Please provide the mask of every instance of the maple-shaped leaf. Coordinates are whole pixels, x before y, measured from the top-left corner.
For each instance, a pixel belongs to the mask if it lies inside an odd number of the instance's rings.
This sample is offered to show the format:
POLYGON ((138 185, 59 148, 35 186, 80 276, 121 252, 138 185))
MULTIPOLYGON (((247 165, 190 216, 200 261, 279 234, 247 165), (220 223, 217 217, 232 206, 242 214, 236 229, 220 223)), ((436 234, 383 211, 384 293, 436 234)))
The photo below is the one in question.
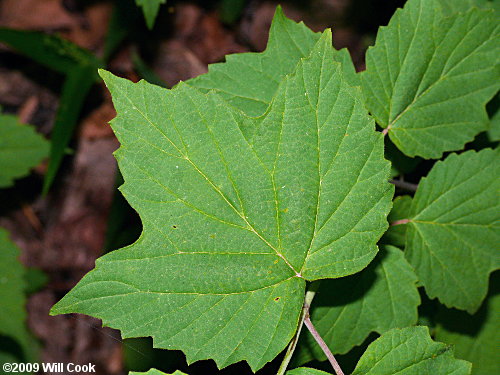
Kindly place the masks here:
MULTIPOLYGON (((208 73, 189 80, 189 84, 204 91, 215 90, 228 102, 248 115, 256 116, 264 113, 275 94, 282 79, 294 71, 300 59, 309 56, 313 47, 320 37, 320 33, 314 33, 302 23, 297 23, 287 18, 280 7, 278 6, 270 29, 269 38, 266 50, 261 53, 246 53, 229 55, 225 57, 226 62, 210 65, 208 73)), ((360 84, 347 48, 339 51, 334 50, 333 59, 341 63, 345 79, 352 85, 360 84)))
POLYGON ((30 169, 38 164, 48 155, 49 143, 30 126, 20 123, 17 117, 10 115, 0 115, 0 188, 10 187, 13 183, 14 179, 22 177, 28 174, 30 169))
POLYGON ((460 149, 477 134, 490 126, 485 105, 500 88, 500 23, 493 10, 474 8, 465 13, 455 13, 447 17, 443 16, 436 0, 409 0, 403 9, 396 11, 388 26, 379 29, 375 46, 369 49, 366 56, 366 70, 361 76, 363 90, 367 107, 380 125, 386 128, 391 139, 401 151, 410 156, 418 155, 427 158, 440 158, 443 152, 460 149))
MULTIPOLYGON (((420 297, 416 286, 417 278, 412 268, 405 259, 402 251, 392 246, 386 246, 380 250, 375 260, 368 267, 358 274, 336 280, 323 281, 317 293, 311 313, 311 318, 316 328, 332 352, 342 354, 363 342, 371 332, 383 333, 393 328, 400 328, 415 324, 418 316, 417 308, 420 303, 420 297)), ((306 339, 300 343, 299 363, 304 363, 314 358, 322 361, 326 360, 326 356, 311 335, 305 335, 306 339)))
POLYGON ((21 346, 23 358, 16 358, 28 362, 33 362, 37 360, 37 352, 38 348, 35 340, 27 329, 26 322, 27 316, 25 306, 26 300, 25 291, 26 287, 25 278, 25 269, 18 258, 20 252, 16 245, 10 241, 8 232, 4 229, 0 227, 0 299, 1 303, 0 316, 0 335, 7 336, 15 340, 21 346))
POLYGON ((459 155, 452 154, 442 161, 436 163, 427 177, 421 180, 411 206, 406 234, 405 256, 413 266, 429 297, 438 299, 447 306, 466 310, 472 313, 477 310, 487 293, 489 274, 500 266, 500 255, 498 251, 500 240, 500 201, 497 196, 500 186, 500 150, 485 149, 479 152, 469 151, 459 155))
POLYGON ((152 30, 161 5, 166 3, 166 0, 136 0, 136 5, 142 8, 145 20, 148 28, 152 30))
POLYGON ((217 93, 205 94, 183 83, 171 91, 143 82, 135 83, 101 72, 112 94, 118 116, 113 122, 113 128, 122 146, 116 154, 125 182, 120 190, 141 216, 143 232, 139 240, 130 247, 107 254, 96 262, 96 268, 82 279, 78 285, 53 308, 52 314, 78 312, 101 318, 104 324, 121 330, 123 337, 152 336, 155 347, 184 350, 189 361, 213 358, 220 368, 245 359, 255 371, 275 357, 294 335, 304 299, 306 281, 346 276, 365 268, 377 252, 376 242, 387 227, 386 217, 390 209, 393 188, 387 181, 391 166, 383 157, 383 138, 367 115, 358 88, 352 88, 344 81, 340 64, 334 62, 330 31, 326 31, 318 41, 309 58, 301 60, 294 74, 283 81, 269 109, 261 118, 250 118, 226 103, 217 93), (245 124, 253 129, 251 138, 246 138, 240 129, 245 124))
POLYGON ((471 364, 463 360, 454 359, 453 348, 442 343, 435 342, 430 338, 428 328, 421 326, 398 329, 394 329, 386 333, 369 345, 367 349, 360 359, 352 375, 392 375, 396 374, 407 375, 466 375, 470 374, 471 364))
POLYGON ((498 274, 492 276, 492 286, 488 297, 479 310, 472 316, 465 312, 452 309, 446 309, 442 306, 437 316, 438 324, 435 331, 435 336, 437 340, 453 345, 457 357, 472 362, 472 375, 500 374, 500 349, 498 345, 500 341, 500 286, 498 274))

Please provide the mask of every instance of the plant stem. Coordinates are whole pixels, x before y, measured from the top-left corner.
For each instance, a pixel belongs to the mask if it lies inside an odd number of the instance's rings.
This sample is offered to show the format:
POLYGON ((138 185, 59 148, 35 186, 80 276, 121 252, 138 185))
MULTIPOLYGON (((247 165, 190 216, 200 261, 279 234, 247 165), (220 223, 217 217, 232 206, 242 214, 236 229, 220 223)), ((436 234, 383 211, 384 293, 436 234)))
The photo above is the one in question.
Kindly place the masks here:
POLYGON ((319 280, 311 283, 306 293, 304 303, 301 314, 299 320, 299 324, 297 330, 290 343, 288 347, 282 362, 276 375, 284 375, 286 371, 290 361, 296 348, 299 338, 304 322, 305 318, 309 315, 309 307, 319 287, 320 282, 319 280))
POLYGON ((315 328, 310 319, 309 311, 307 311, 304 321, 304 323, 309 330, 316 341, 323 351, 332 366, 334 370, 337 375, 344 375, 344 374, 333 354, 330 350, 327 345, 322 338, 315 328))
POLYGON ((389 182, 393 184, 397 187, 410 191, 414 192, 417 190, 418 186, 419 185, 407 182, 401 180, 391 179, 389 182))
POLYGON ((402 220, 397 220, 391 223, 390 222, 390 226, 393 226, 406 224, 410 222, 412 220, 408 219, 400 219, 402 220))

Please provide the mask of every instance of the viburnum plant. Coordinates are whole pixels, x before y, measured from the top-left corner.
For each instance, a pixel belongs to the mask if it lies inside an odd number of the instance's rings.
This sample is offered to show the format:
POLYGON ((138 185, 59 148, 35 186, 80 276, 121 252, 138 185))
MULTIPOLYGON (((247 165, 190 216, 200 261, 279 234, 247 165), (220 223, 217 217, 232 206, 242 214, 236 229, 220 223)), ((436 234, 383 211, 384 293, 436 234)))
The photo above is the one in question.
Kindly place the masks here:
MULTIPOLYGON (((485 107, 499 89, 499 14, 488 1, 409 0, 380 31, 375 44, 366 54, 366 71, 357 74, 347 51, 333 49, 330 29, 318 34, 286 18, 278 7, 266 51, 228 56, 225 63, 212 65, 208 73, 167 90, 142 81, 136 84, 103 71, 99 72, 112 94, 118 116, 111 124, 122 146, 115 154, 125 181, 121 191, 142 219, 143 231, 137 243, 103 256, 77 286, 52 308, 52 314, 83 313, 102 319, 104 325, 119 329, 124 337, 152 337, 155 348, 183 350, 189 362, 212 358, 220 368, 245 360, 254 372, 285 351, 278 374, 325 374, 318 370, 303 367, 288 371, 293 353, 295 366, 317 359, 330 361, 337 375, 343 373, 333 356, 363 343, 372 331, 380 334, 361 357, 353 374, 470 374, 471 363, 455 358, 450 344, 456 344, 458 357, 474 361, 474 374, 498 374, 499 364, 492 351, 498 336, 498 312, 490 311, 486 321, 488 332, 479 329, 473 339, 453 333, 449 326, 436 326, 417 315, 421 297, 417 287, 446 306, 474 314, 487 298, 489 274, 499 267, 499 149, 464 150, 465 145, 485 130, 492 141, 500 139, 499 116, 488 117, 485 107), (416 157, 437 160, 417 185, 393 178, 401 175, 400 160, 414 162, 416 157), (394 185, 414 193, 394 199, 394 185), (416 323, 431 325, 433 337, 447 344, 432 341, 428 328, 416 323)), ((499 298, 492 294, 487 301, 489 309, 498 308, 499 298)))

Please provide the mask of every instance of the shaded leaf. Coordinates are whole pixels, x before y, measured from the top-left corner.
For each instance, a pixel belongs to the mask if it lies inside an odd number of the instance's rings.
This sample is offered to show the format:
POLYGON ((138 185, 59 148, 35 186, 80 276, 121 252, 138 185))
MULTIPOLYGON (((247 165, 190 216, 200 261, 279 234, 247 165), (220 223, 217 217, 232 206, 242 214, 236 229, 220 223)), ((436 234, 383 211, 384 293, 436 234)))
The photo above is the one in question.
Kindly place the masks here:
POLYGON ((0 28, 0 41, 7 44, 19 52, 33 60, 51 69, 64 74, 69 74, 78 66, 92 67, 93 71, 93 79, 97 79, 97 69, 102 67, 102 62, 89 51, 82 48, 71 42, 56 35, 50 35, 39 32, 17 30, 6 28, 0 28))
POLYGON ((399 225, 392 225, 393 224, 400 220, 408 219, 409 218, 412 201, 411 197, 407 195, 396 197, 393 202, 393 207, 388 217, 388 221, 391 225, 380 241, 401 248, 405 248, 406 239, 406 235, 407 225, 397 224, 399 225))
POLYGON ((120 329, 123 337, 151 336, 156 347, 184 350, 189 362, 212 357, 220 368, 245 359, 255 371, 272 359, 284 348, 295 332, 304 297, 305 281, 346 276, 365 268, 377 252, 376 242, 388 226, 386 220, 394 189, 387 181, 390 167, 383 157, 383 138, 367 115, 358 90, 343 81, 340 63, 334 63, 330 32, 326 30, 309 57, 300 62, 295 73, 284 80, 266 114, 258 118, 247 117, 227 104, 215 93, 204 94, 186 84, 180 84, 172 91, 142 81, 137 84, 101 72, 111 92, 118 114, 112 125, 123 147, 116 154, 125 182, 121 189, 129 202, 140 214, 144 230, 140 239, 133 246, 105 255, 96 262, 96 269, 86 275, 78 285, 53 308, 52 314, 78 312, 98 317, 107 325, 120 329), (241 128, 252 128, 251 137, 245 138, 241 128))
POLYGON ((370 345, 359 361, 353 375, 420 375, 424 374, 441 375, 465 375, 470 374, 471 363, 454 358, 452 347, 431 340, 427 327, 418 326, 392 330, 384 334, 370 345))
POLYGON ((0 301, 2 301, 0 312, 0 335, 4 335, 16 340, 21 347, 23 351, 24 358, 17 358, 29 362, 35 362, 37 359, 37 353, 38 349, 34 339, 28 331, 26 325, 26 320, 27 316, 25 308, 26 299, 25 294, 25 269, 18 259, 19 253, 19 249, 10 241, 8 232, 4 229, 0 227, 0 301))
POLYGON ((142 8, 145 20, 147 25, 149 29, 152 29, 154 25, 157 16, 161 5, 166 3, 166 0, 135 0, 137 5, 142 8))
POLYGON ((49 165, 45 176, 43 189, 44 193, 48 192, 56 176, 77 123, 81 109, 89 91, 94 83, 95 67, 91 66, 76 66, 67 76, 63 86, 58 108, 51 136, 49 165))
MULTIPOLYGON (((387 246, 381 249, 375 260, 363 271, 355 275, 336 280, 323 280, 313 304, 311 318, 316 328, 332 352, 342 354, 347 352, 355 346, 360 345, 368 336, 372 332, 382 333, 390 329, 404 327, 415 324, 417 320, 417 308, 420 303, 420 297, 416 286, 417 278, 413 270, 404 257, 403 252, 393 246, 387 246)), ((326 357, 320 347, 316 344, 312 335, 305 335, 307 342, 301 342, 301 364, 313 358, 323 361, 326 357)))
POLYGON ((405 255, 415 269, 430 298, 437 298, 447 306, 466 310, 472 313, 478 309, 487 292, 489 273, 498 268, 500 264, 500 255, 497 248, 500 241, 499 223, 500 215, 498 193, 500 186, 500 175, 499 150, 486 149, 479 152, 469 151, 460 155, 452 154, 442 161, 436 163, 427 177, 421 180, 412 203, 407 232, 405 255))
POLYGON ((498 282, 494 291, 493 291, 477 313, 472 316, 464 312, 442 308, 437 318, 439 322, 435 332, 435 336, 437 340, 453 345, 457 357, 472 362, 472 375, 483 375, 496 374, 500 373, 500 351, 498 345, 500 341, 500 298, 498 282))
MULTIPOLYGON (((262 115, 275 95, 281 80, 287 75, 294 71, 300 59, 308 56, 321 34, 313 32, 302 23, 297 23, 285 17, 283 11, 278 6, 271 26, 267 48, 263 53, 251 53, 235 54, 226 56, 226 63, 210 64, 208 73, 187 81, 191 85, 205 91, 215 90, 228 102, 248 115, 255 116, 262 115)), ((352 85, 358 84, 358 78, 355 72, 353 64, 347 49, 333 52, 333 60, 341 62, 345 79, 352 85)))
POLYGON ((472 9, 466 13, 455 13, 448 17, 442 16, 436 0, 409 0, 404 9, 396 11, 388 26, 380 28, 375 46, 368 50, 366 58, 367 70, 361 75, 367 107, 380 125, 388 130, 391 139, 405 155, 429 158, 440 158, 443 152, 460 149, 478 133, 489 128, 485 106, 499 88, 500 82, 499 66, 500 46, 499 39, 500 25, 492 10, 472 9))
POLYGON ((31 168, 39 164, 48 154, 49 143, 40 135, 36 132, 32 126, 26 125, 19 122, 18 118, 12 115, 0 115, 0 188, 8 187, 13 184, 14 179, 26 176, 31 168))

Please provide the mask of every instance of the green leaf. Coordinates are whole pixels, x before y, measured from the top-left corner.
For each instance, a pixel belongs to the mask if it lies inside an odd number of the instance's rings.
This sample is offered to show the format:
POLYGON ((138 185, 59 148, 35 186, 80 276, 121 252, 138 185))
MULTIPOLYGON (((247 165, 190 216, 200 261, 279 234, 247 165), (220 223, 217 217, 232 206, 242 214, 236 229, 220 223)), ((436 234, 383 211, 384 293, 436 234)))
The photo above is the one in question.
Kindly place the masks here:
POLYGON ((167 0, 136 0, 137 6, 141 7, 143 11, 144 16, 148 29, 152 29, 159 11, 161 4, 165 4, 167 0))
POLYGON ((48 192, 56 176, 77 123, 84 102, 90 89, 94 83, 95 67, 90 66, 76 66, 71 73, 68 74, 64 83, 51 137, 49 162, 44 181, 43 189, 44 193, 48 192))
POLYGON ((105 255, 71 292, 53 307, 52 314, 78 312, 98 317, 107 325, 120 329, 123 337, 152 336, 155 347, 184 350, 189 362, 212 357, 220 368, 245 359, 255 371, 275 357, 294 335, 304 299, 305 281, 346 276, 365 268, 377 252, 376 243, 387 227, 386 217, 390 209, 394 188, 387 182, 390 166, 383 156, 383 138, 367 115, 358 90, 343 81, 340 64, 333 62, 330 32, 326 30, 309 57, 300 62, 295 73, 284 80, 266 114, 258 118, 247 117, 222 100, 217 93, 204 94, 186 84, 167 90, 142 81, 136 84, 105 72, 101 73, 112 94, 118 116, 112 124, 122 146, 116 154, 125 182, 121 189, 128 201, 140 214, 144 230, 140 239, 130 247, 105 255), (251 138, 246 138, 240 129, 245 126, 253 130, 251 138))
POLYGON ((93 79, 97 79, 97 69, 102 66, 102 62, 94 55, 89 51, 79 47, 73 43, 56 35, 50 35, 39 32, 17 30, 6 28, 0 28, 0 41, 7 44, 19 52, 46 67, 64 74, 69 74, 78 66, 92 67, 93 71, 93 79))
MULTIPOLYGON (((366 269, 355 275, 336 280, 323 281, 314 301, 311 316, 316 328, 332 352, 342 354, 363 342, 371 332, 383 333, 389 329, 409 326, 417 322, 417 308, 420 303, 420 297, 416 286, 417 278, 413 270, 404 257, 403 252, 392 246, 382 248, 377 257, 366 269)), ((301 343, 301 358, 300 363, 304 363, 313 358, 323 361, 326 357, 311 335, 306 334, 306 342, 301 343)))
POLYGON ((316 369, 303 367, 301 367, 286 372, 286 375, 330 375, 326 372, 322 371, 316 369))
POLYGON ((488 133, 489 139, 492 141, 500 141, 500 94, 498 93, 488 104, 487 108, 490 115, 490 127, 488 133))
MULTIPOLYGON (((262 115, 268 107, 277 90, 280 83, 285 76, 293 72, 301 58, 309 56, 313 47, 320 37, 320 33, 314 33, 302 23, 296 23, 286 17, 278 5, 271 27, 267 47, 263 53, 247 53, 230 55, 226 56, 226 63, 210 64, 208 73, 187 81, 190 85, 207 92, 214 89, 228 102, 248 115, 255 116, 262 115)), ((351 85, 359 85, 352 61, 347 50, 334 51, 333 59, 341 63, 345 77, 351 85)))
POLYGON ((440 375, 465 375, 470 374, 471 363, 454 358, 452 347, 431 340, 427 327, 418 326, 392 330, 386 333, 369 345, 367 349, 359 361, 352 375, 421 375, 425 374, 440 375))
POLYGON ((498 90, 500 83, 499 67, 500 45, 499 41, 500 25, 492 10, 471 9, 468 13, 456 13, 448 17, 442 17, 437 0, 408 0, 404 9, 396 11, 388 26, 379 29, 375 46, 368 50, 366 58, 367 69, 361 76, 366 105, 381 126, 388 129, 389 136, 401 151, 410 156, 418 155, 427 158, 440 158, 443 152, 460 149, 478 133, 489 127, 485 105, 498 90))
POLYGON ((0 115, 0 188, 10 187, 13 183, 14 179, 26 176, 31 168, 37 165, 47 156, 49 144, 44 138, 35 131, 33 127, 20 123, 17 117, 10 115, 0 115))
POLYGON ((407 195, 396 197, 393 203, 393 207, 388 217, 388 221, 391 225, 387 231, 383 236, 381 240, 384 243, 392 245, 401 248, 405 248, 406 238, 406 234, 407 226, 402 224, 394 225, 391 224, 395 223, 400 220, 408 219, 409 218, 412 201, 411 197, 407 195))
POLYGON ((4 229, 0 227, 0 301, 2 301, 2 307, 0 310, 0 335, 8 336, 17 341, 23 350, 24 358, 25 362, 35 362, 37 359, 37 346, 34 339, 28 331, 26 325, 26 320, 27 316, 25 308, 26 299, 25 296, 25 269, 18 259, 19 253, 19 249, 10 241, 8 232, 4 229))
POLYGON ((447 15, 459 12, 465 12, 469 10, 474 7, 477 7, 487 9, 498 7, 498 1, 494 0, 493 1, 485 0, 456 0, 452 1, 444 0, 437 0, 442 9, 444 14, 447 15))
POLYGON ((500 374, 499 350, 498 345, 500 341, 500 296, 497 282, 495 293, 490 293, 490 295, 481 308, 475 315, 471 316, 464 312, 442 308, 437 318, 439 322, 435 332, 435 336, 438 340, 454 346, 457 357, 472 362, 472 375, 479 375, 500 374))
POLYGON ((469 151, 460 155, 452 154, 442 161, 436 163, 427 177, 421 180, 412 203, 407 232, 405 255, 415 269, 430 298, 437 298, 447 306, 466 310, 472 313, 478 309, 487 292, 489 273, 498 268, 500 264, 498 245, 500 241, 499 224, 500 214, 498 194, 500 186, 500 175, 499 150, 486 149, 479 152, 469 151))
MULTIPOLYGON (((169 375, 156 369, 151 369, 146 372, 129 372, 129 375, 169 375)), ((171 374, 170 375, 186 375, 186 374, 178 370, 171 374)))

